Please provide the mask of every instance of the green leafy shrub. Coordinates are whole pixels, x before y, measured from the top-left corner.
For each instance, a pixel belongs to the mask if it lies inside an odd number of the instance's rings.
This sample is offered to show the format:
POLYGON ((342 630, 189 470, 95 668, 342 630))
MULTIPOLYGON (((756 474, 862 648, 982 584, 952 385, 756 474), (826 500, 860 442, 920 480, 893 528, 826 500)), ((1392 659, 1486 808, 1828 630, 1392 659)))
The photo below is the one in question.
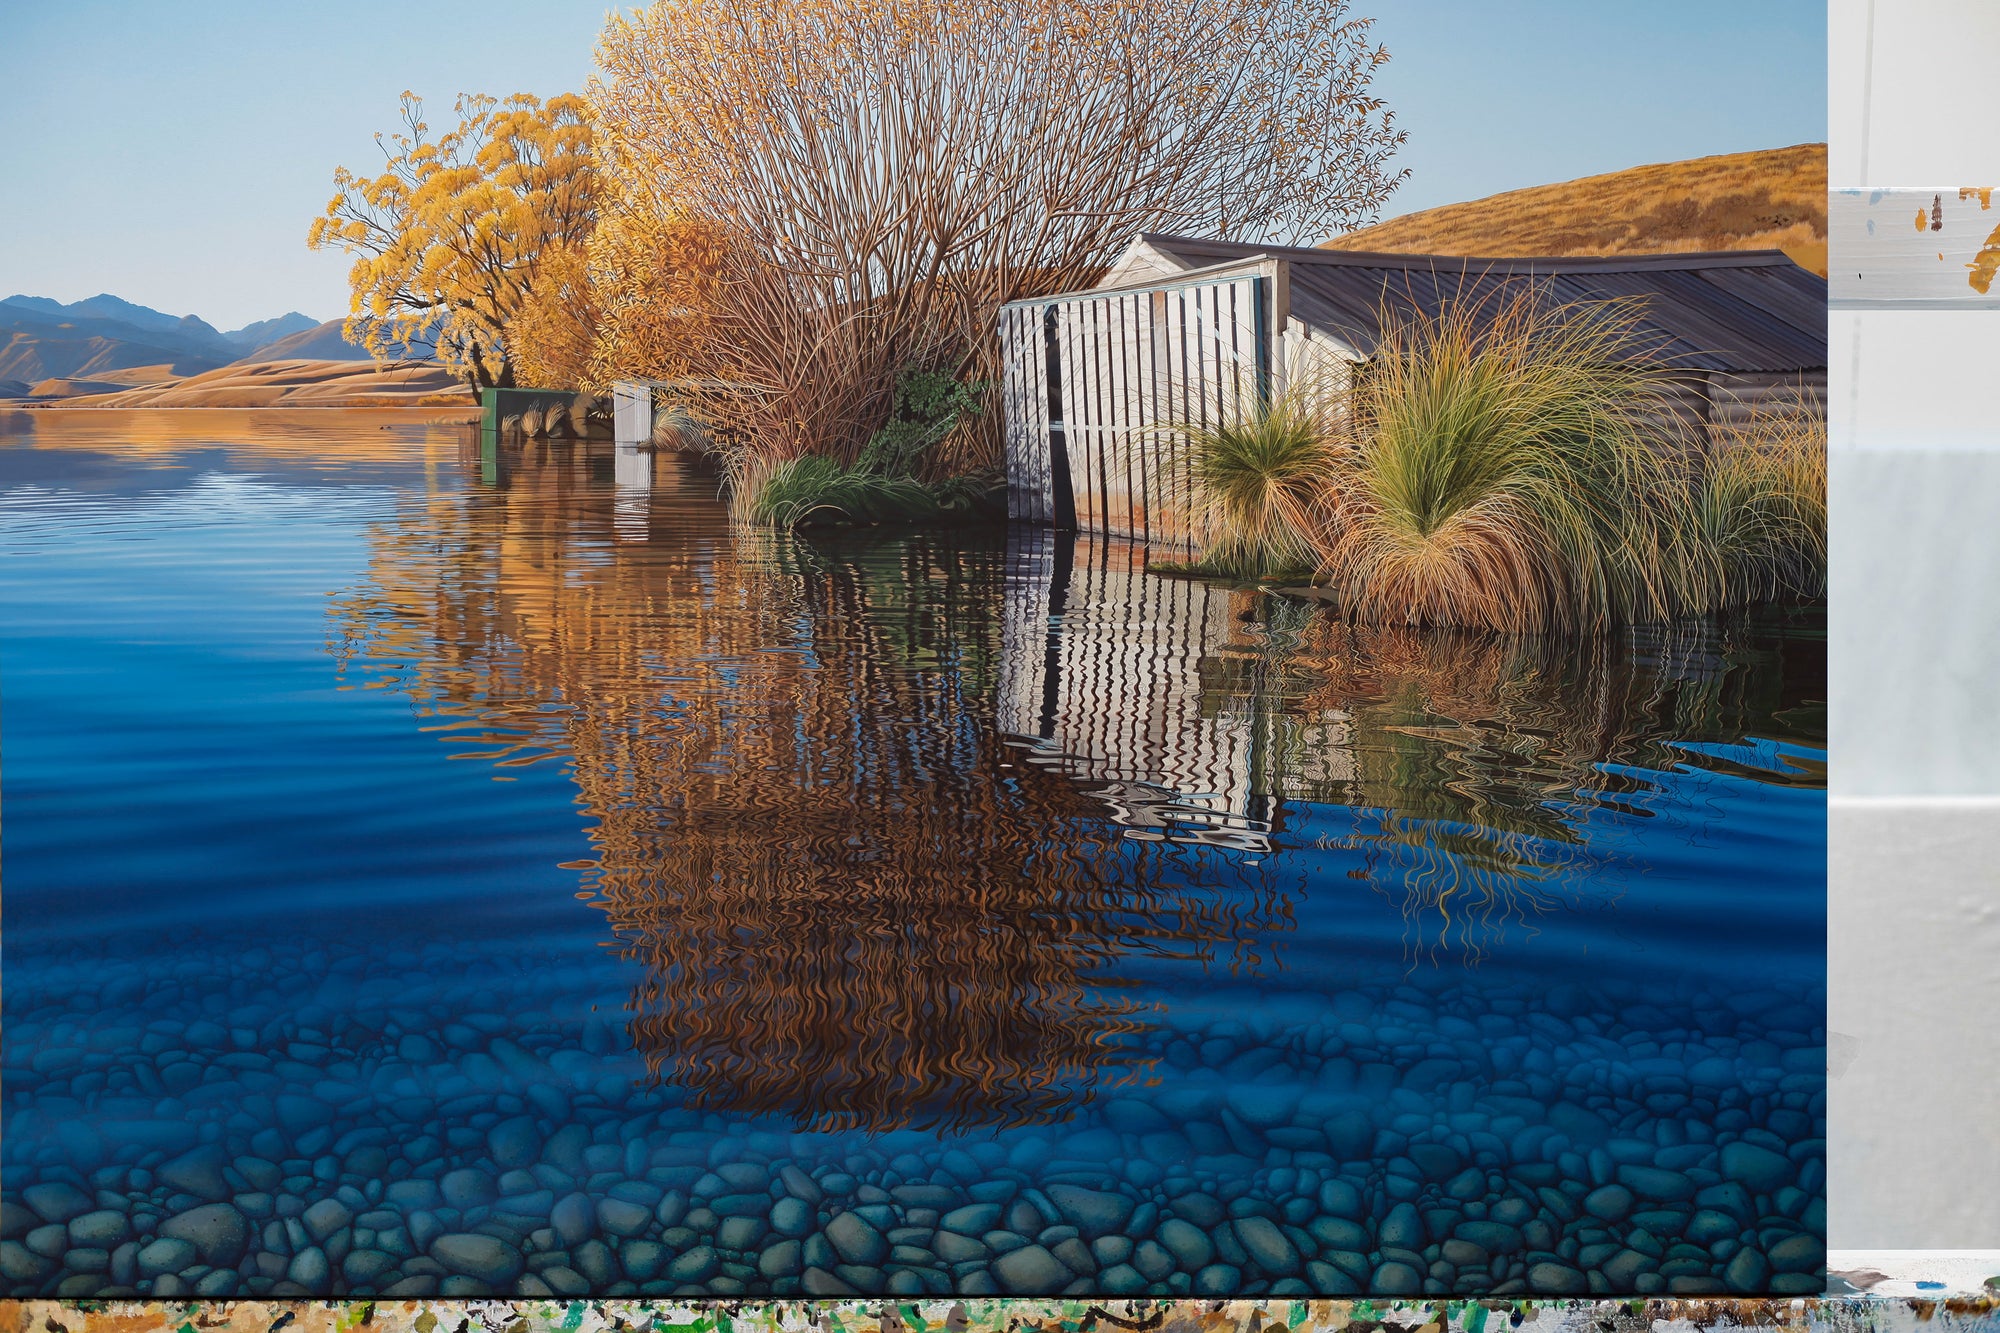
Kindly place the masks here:
POLYGON ((961 381, 939 370, 911 369, 899 376, 890 419, 871 437, 852 466, 815 454, 776 462, 738 479, 738 492, 748 496, 747 515, 754 521, 792 528, 818 525, 932 521, 947 515, 989 515, 999 503, 1004 514, 1004 479, 996 472, 961 474, 933 480, 924 476, 937 446, 967 419, 976 416, 989 383, 961 381))

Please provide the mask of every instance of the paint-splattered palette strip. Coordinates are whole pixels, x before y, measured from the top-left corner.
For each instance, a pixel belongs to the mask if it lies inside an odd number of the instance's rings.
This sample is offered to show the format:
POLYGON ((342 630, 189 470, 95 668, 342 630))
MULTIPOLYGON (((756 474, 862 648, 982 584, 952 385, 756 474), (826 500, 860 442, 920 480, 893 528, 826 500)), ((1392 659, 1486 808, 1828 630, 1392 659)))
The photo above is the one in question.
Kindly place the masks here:
POLYGON ((1828 193, 1829 303, 1835 309, 1896 308, 2000 308, 2000 212, 1994 186, 1837 188, 1828 193))

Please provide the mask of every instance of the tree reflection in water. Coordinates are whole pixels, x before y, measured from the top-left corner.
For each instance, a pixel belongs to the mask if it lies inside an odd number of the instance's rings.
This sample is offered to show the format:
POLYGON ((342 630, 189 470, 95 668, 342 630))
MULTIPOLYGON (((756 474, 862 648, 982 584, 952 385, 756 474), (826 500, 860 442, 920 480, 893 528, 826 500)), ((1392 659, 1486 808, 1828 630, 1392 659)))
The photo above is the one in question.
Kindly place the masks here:
POLYGON ((630 1037, 656 1075, 681 1083, 696 1106, 788 1114, 813 1128, 1008 1125, 1064 1118, 1098 1089, 1148 1077, 1147 1003, 1130 997, 1118 963, 1143 954, 1243 969, 1262 966, 1291 909, 1253 867, 1214 849, 1133 844, 1108 827, 1103 807, 1002 742, 990 706, 1004 610, 997 589, 1004 554, 997 540, 869 539, 815 547, 731 528, 696 476, 654 500, 647 542, 615 543, 636 533, 583 452, 542 447, 516 463, 503 489, 442 496, 375 533, 368 584, 338 601, 336 654, 379 685, 405 691, 435 726, 499 766, 566 758, 593 828, 596 860, 577 867, 624 954, 646 968, 630 1002, 630 1037))

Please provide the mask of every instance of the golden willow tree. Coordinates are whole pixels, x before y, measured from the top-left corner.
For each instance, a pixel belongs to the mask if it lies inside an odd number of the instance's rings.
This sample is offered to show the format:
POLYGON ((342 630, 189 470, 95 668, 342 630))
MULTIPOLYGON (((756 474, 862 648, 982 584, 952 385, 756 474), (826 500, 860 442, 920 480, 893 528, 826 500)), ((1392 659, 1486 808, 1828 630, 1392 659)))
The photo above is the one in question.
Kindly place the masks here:
POLYGON ((350 272, 352 299, 346 334, 380 357, 413 339, 435 339, 439 357, 474 389, 529 381, 563 385, 577 353, 554 332, 573 339, 590 318, 587 287, 578 277, 598 213, 598 184, 586 103, 573 94, 542 101, 525 93, 502 100, 465 94, 455 101, 456 127, 433 140, 419 98, 407 91, 401 100, 405 131, 376 138, 386 157, 384 170, 372 178, 337 168, 335 195, 308 233, 312 249, 338 248, 358 256, 350 272), (533 323, 532 337, 521 337, 522 321, 533 323), (524 359, 521 342, 533 347, 524 359))
MULTIPOLYGON (((724 408, 767 459, 820 451, 850 461, 888 412, 897 371, 917 363, 990 379, 998 356, 990 330, 1002 302, 1088 284, 1140 230, 1167 230, 1235 239, 1315 239, 1371 221, 1402 177, 1388 162, 1405 137, 1370 85, 1386 54, 1343 0, 751 0, 731 5, 665 0, 608 23, 590 96, 618 210, 636 218, 702 217, 729 245, 700 337, 643 370, 700 373, 749 387, 724 408)), ((992 431, 960 436, 957 466, 991 461, 992 431)))

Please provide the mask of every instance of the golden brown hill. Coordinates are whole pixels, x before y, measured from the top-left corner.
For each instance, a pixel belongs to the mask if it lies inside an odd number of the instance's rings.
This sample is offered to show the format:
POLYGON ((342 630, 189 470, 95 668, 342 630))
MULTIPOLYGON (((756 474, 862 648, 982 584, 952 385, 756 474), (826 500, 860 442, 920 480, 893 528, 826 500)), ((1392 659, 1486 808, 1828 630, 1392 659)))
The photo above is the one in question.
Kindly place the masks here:
POLYGON ((74 408, 203 407, 360 407, 367 406, 472 405, 461 381, 437 363, 425 361, 384 362, 337 360, 292 359, 262 362, 243 362, 183 379, 170 379, 111 392, 68 397, 46 404, 51 407, 74 408))
POLYGON ((1641 166, 1563 183, 1532 187, 1409 214, 1323 242, 1326 249, 1475 256, 1602 255, 1745 249, 1781 249, 1796 262, 1822 276, 1827 272, 1826 207, 1827 145, 1816 143, 1641 166))
POLYGON ((53 377, 21 388, 15 396, 41 398, 60 398, 115 393, 139 387, 170 384, 182 380, 184 372, 178 372, 172 365, 162 364, 113 370, 89 377, 53 377))

